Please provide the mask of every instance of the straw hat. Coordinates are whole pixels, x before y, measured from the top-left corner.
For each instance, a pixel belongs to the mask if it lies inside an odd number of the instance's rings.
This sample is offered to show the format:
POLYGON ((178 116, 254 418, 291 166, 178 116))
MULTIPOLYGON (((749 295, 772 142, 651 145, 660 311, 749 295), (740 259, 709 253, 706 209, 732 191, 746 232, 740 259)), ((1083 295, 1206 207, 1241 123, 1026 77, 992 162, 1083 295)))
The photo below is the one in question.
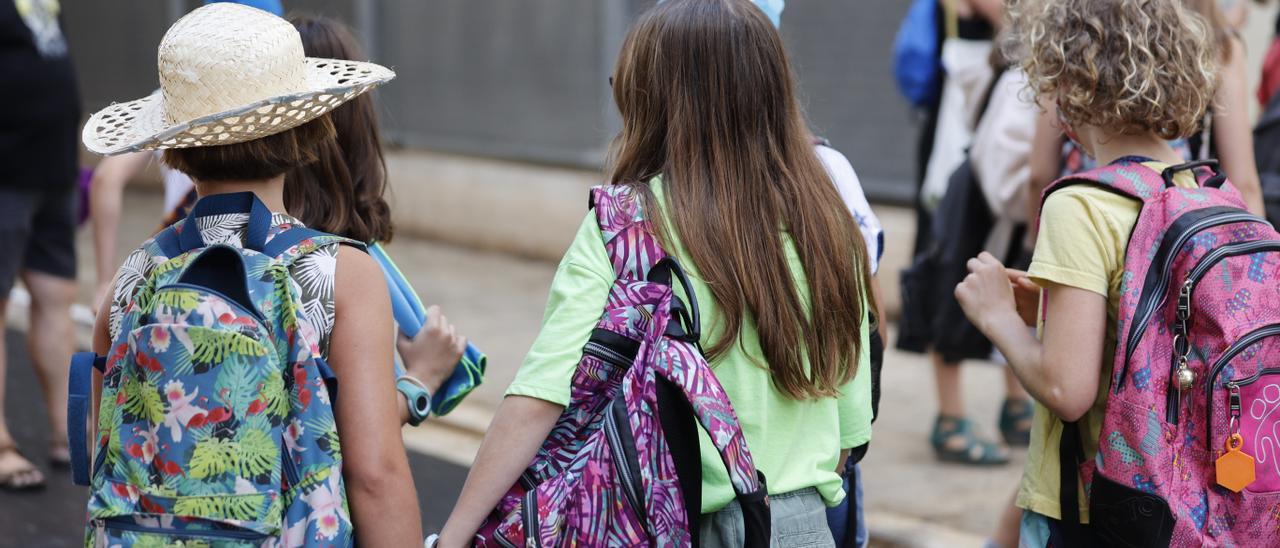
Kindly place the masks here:
POLYGON ((393 71, 373 63, 305 57, 300 35, 290 23, 264 11, 231 3, 215 3, 198 8, 176 22, 163 37, 158 50, 159 91, 141 99, 112 105, 90 116, 81 138, 90 151, 109 155, 142 150, 223 145, 249 141, 290 129, 325 114, 345 102, 395 77, 393 71))

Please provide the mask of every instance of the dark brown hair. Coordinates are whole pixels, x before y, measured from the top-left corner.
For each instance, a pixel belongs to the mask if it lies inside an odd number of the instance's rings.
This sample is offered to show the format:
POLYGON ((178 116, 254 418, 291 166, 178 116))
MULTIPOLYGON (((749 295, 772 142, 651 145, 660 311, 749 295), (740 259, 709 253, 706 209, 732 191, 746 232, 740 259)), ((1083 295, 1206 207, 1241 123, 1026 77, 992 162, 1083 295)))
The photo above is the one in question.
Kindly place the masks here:
MULTIPOLYGON (((328 114, 336 130, 336 138, 318 149, 318 161, 294 170, 288 174, 285 189, 285 205, 289 212, 310 227, 365 242, 390 241, 393 235, 390 208, 385 198, 387 186, 385 165, 375 108, 370 94, 363 94, 338 107, 328 114)), ((355 37, 343 23, 327 17, 296 15, 289 18, 301 35, 305 53, 311 57, 362 61, 366 60, 355 37)))
POLYGON ((247 142, 224 145, 163 150, 163 160, 166 165, 187 175, 195 180, 203 182, 262 180, 276 177, 319 160, 318 149, 334 143, 334 126, 327 117, 321 117, 291 129, 247 142))
POLYGON ((767 368, 779 390, 797 400, 833 396, 856 374, 864 319, 869 309, 869 265, 865 246, 855 222, 817 156, 794 91, 793 79, 781 38, 765 15, 746 0, 669 0, 646 12, 626 36, 614 75, 613 94, 624 123, 611 151, 611 183, 638 185, 661 239, 671 250, 678 237, 723 313, 722 335, 707 348, 712 360, 740 341, 743 322, 755 323, 767 368), (795 285, 782 232, 789 234, 807 280, 807 290, 795 285), (647 182, 661 175, 665 201, 659 209, 647 182))

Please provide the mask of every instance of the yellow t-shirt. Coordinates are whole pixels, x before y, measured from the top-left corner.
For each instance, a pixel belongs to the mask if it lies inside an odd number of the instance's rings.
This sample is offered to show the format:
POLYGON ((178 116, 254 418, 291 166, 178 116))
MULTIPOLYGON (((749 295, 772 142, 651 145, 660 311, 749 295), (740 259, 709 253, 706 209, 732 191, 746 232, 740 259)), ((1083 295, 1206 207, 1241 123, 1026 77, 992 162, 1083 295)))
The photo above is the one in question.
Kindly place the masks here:
MULTIPOLYGON (((1086 459, 1093 459, 1096 453, 1110 382, 1116 339, 1116 327, 1126 248, 1140 210, 1140 202, 1096 186, 1081 184, 1055 191, 1045 203, 1041 213, 1040 229, 1029 274, 1030 278, 1044 288, 1054 284, 1078 288, 1105 296, 1108 300, 1106 335, 1098 396, 1093 405, 1079 422, 1086 459)), ((1016 500, 1016 506, 1056 519, 1060 519, 1059 442, 1064 424, 1045 407, 1036 403, 1027 460, 1016 500)), ((1181 172, 1175 178, 1175 185, 1194 188, 1196 182, 1190 172, 1181 172)), ((1079 497, 1081 519, 1088 522, 1087 500, 1082 491, 1079 497)), ((1168 166, 1157 161, 1143 164, 1158 171, 1168 166)))

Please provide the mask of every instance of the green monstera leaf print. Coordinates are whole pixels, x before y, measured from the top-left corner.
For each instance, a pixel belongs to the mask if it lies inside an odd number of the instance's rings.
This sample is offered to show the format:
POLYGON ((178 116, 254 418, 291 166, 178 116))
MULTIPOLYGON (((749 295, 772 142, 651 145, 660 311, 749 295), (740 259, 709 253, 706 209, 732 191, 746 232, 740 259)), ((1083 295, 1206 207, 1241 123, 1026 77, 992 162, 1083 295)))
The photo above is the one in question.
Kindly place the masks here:
POLYGON ((224 473, 237 462, 238 449, 234 441, 220 438, 206 438, 196 443, 189 464, 189 476, 198 479, 218 476, 224 473))
POLYGON ((237 462, 238 474, 242 477, 252 478, 271 472, 276 462, 280 461, 279 447, 264 430, 247 430, 238 443, 238 458, 237 462))
POLYGON ((191 356, 192 360, 201 363, 219 364, 236 357, 260 357, 266 355, 267 349, 259 343, 250 338, 235 332, 192 328, 187 331, 193 345, 191 356))
POLYGON ((123 408, 126 412, 132 415, 146 420, 154 424, 158 424, 164 422, 164 405, 161 395, 156 386, 147 380, 140 380, 136 377, 129 377, 122 387, 125 397, 123 408))

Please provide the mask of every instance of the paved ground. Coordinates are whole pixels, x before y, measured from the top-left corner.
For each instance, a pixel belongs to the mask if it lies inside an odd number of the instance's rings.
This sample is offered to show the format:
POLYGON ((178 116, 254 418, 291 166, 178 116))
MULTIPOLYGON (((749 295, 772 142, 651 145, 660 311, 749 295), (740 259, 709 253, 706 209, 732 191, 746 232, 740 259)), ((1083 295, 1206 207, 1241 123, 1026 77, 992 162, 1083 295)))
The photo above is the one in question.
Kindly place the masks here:
MULTIPOLYGON (((403 237, 388 249, 428 302, 438 304, 491 358, 486 384, 454 414, 422 428, 406 430, 406 445, 410 448, 428 530, 438 528, 450 508, 488 420, 536 333, 555 264, 478 251, 403 237)), ((892 351, 886 357, 883 404, 870 452, 864 464, 870 527, 884 541, 913 546, 976 546, 989 533, 1018 480, 1022 454, 1010 466, 981 469, 939 464, 926 443, 934 412, 932 374, 924 357, 892 351)), ((35 546, 73 545, 84 494, 63 481, 35 498, 0 494, 0 540, 6 531, 17 531, 35 546)), ((30 388, 35 383, 24 363, 12 367, 9 405, 19 437, 38 459, 43 447, 40 430, 44 420, 30 388)), ((976 364, 968 368, 964 391, 981 429, 992 433, 1001 396, 1001 370, 992 364, 976 364)), ((910 242, 911 214, 898 208, 877 208, 891 237, 881 276, 887 294, 896 295, 896 273, 906 258, 905 247, 894 242, 910 242)), ((128 210, 135 214, 125 221, 123 242, 140 242, 152 228, 160 201, 150 193, 128 194, 128 210)), ((83 301, 91 295, 92 273, 87 267, 81 272, 83 301)), ((82 265, 91 265, 87 234, 81 234, 82 265)))

